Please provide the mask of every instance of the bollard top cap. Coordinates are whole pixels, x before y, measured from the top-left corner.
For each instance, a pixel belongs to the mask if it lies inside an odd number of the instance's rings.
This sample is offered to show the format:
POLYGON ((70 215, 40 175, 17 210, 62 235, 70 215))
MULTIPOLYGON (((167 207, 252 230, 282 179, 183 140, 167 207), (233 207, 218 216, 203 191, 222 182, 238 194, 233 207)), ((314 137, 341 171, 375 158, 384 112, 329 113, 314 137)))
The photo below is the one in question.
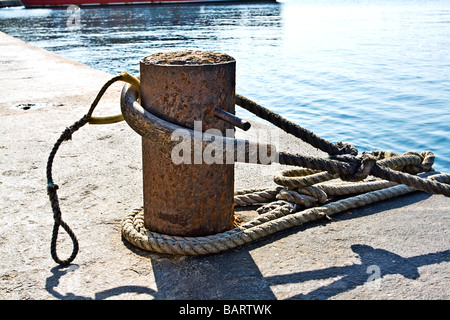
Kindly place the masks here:
POLYGON ((214 52, 200 51, 195 51, 190 50, 186 51, 182 51, 168 52, 156 53, 143 58, 142 63, 149 65, 167 65, 174 66, 178 65, 183 66, 194 66, 207 65, 220 64, 232 62, 236 60, 230 56, 226 54, 214 52))

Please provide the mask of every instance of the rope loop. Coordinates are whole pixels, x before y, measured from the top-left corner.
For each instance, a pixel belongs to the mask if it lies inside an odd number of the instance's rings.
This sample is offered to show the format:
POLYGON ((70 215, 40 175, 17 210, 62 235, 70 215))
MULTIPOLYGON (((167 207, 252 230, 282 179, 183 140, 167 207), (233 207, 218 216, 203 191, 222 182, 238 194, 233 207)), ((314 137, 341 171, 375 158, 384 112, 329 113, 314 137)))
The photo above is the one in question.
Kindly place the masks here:
MULTIPOLYGON (((433 179, 425 179, 411 174, 432 171, 434 156, 432 152, 408 152, 401 156, 392 152, 380 151, 364 152, 358 157, 358 150, 350 144, 342 142, 332 143, 246 98, 236 94, 235 103, 287 132, 328 154, 330 159, 325 159, 291 154, 284 152, 279 153, 279 163, 298 167, 283 172, 275 176, 274 181, 281 186, 275 188, 259 189, 252 189, 235 193, 234 202, 235 206, 260 205, 257 211, 259 216, 228 231, 213 235, 201 237, 183 237, 160 234, 149 230, 145 227, 143 210, 138 210, 125 217, 122 222, 122 234, 125 239, 139 248, 162 253, 195 255, 215 253, 233 248, 259 239, 268 235, 318 219, 327 218, 336 213, 373 203, 418 190, 450 196, 450 175, 442 175, 433 179), (369 175, 384 179, 380 181, 368 180, 369 175), (340 182, 324 183, 339 178, 340 182)), ((47 191, 51 204, 54 217, 54 223, 51 244, 51 254, 54 261, 61 265, 68 265, 75 259, 79 248, 77 238, 69 226, 63 221, 57 195, 58 186, 52 182, 52 166, 55 155, 62 142, 72 138, 73 133, 88 123, 96 124, 117 122, 123 120, 122 115, 107 117, 92 117, 92 113, 108 87, 117 80, 127 82, 139 89, 139 80, 124 72, 106 82, 100 90, 86 115, 69 127, 65 129, 55 144, 49 156, 47 164, 47 191), (66 231, 73 243, 72 253, 68 259, 62 260, 58 257, 56 249, 59 227, 66 231)))
POLYGON ((55 218, 55 221, 53 229, 50 249, 53 260, 62 266, 66 266, 70 264, 75 258, 78 253, 79 249, 78 241, 74 233, 68 225, 59 217, 59 219, 55 218), (57 250, 57 241, 58 237, 59 227, 63 228, 72 240, 73 246, 72 252, 68 259, 62 260, 58 257, 57 250))
MULTIPOLYGON (((92 103, 87 114, 86 114, 72 125, 64 130, 54 145, 48 158, 47 165, 47 193, 51 203, 54 220, 54 224, 51 242, 51 254, 54 261, 59 264, 64 266, 70 264, 75 258, 78 252, 78 241, 74 233, 71 229, 62 219, 62 214, 60 210, 58 197, 57 196, 58 185, 53 183, 52 172, 53 161, 58 150, 61 144, 65 141, 71 140, 73 133, 94 119, 91 115, 109 86, 118 81, 122 81, 130 83, 135 86, 138 86, 139 80, 126 73, 121 73, 121 74, 107 81, 100 90, 95 99, 92 103), (71 238, 73 245, 73 250, 71 255, 68 259, 64 260, 59 259, 56 248, 59 227, 63 228, 71 238)), ((95 123, 107 123, 101 118, 96 118, 95 123)))
POLYGON ((404 155, 412 155, 417 157, 420 158, 420 164, 416 165, 413 164, 404 166, 401 171, 403 171, 412 174, 416 174, 422 172, 428 172, 432 170, 432 166, 434 163, 435 158, 434 154, 430 151, 425 151, 421 153, 411 151, 407 151, 404 155))

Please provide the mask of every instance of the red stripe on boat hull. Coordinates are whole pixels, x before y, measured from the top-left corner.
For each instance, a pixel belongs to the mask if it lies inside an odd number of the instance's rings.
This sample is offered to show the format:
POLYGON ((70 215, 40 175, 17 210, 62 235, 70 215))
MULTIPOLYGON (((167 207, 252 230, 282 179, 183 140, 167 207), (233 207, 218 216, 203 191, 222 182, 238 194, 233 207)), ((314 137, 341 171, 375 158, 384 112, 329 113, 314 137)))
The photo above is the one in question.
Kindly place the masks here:
MULTIPOLYGON (((196 3, 219 2, 251 2, 251 0, 244 1, 240 0, 22 0, 23 5, 27 8, 46 7, 53 7, 74 5, 81 6, 111 5, 118 5, 141 4, 166 4, 189 3, 196 3)), ((267 2, 276 2, 276 0, 267 0, 267 2)), ((260 0, 258 1, 252 1, 255 2, 265 2, 260 0)))

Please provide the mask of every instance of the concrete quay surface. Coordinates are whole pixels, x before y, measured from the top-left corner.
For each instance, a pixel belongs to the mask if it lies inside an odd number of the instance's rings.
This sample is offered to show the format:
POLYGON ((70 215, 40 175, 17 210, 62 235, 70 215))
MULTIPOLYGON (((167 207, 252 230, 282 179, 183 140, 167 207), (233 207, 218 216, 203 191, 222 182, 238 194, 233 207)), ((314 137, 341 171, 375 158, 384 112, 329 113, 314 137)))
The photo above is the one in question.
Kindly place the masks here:
MULTIPOLYGON (((58 192, 63 218, 76 233, 81 248, 73 264, 67 267, 58 267, 50 256, 50 244, 53 221, 52 213, 46 190, 46 162, 51 149, 63 130, 85 114, 100 88, 112 76, 105 73, 38 48, 0 32, 0 188, 1 204, 0 227, 0 300, 99 299, 223 300, 350 299, 448 300, 450 295, 450 255, 449 226, 450 198, 417 192, 391 200, 338 214, 330 221, 324 220, 283 231, 253 243, 218 254, 194 257, 157 254, 137 249, 121 238, 120 223, 125 215, 142 204, 141 139, 125 122, 108 125, 87 125, 74 134, 71 141, 63 143, 54 161, 53 176, 60 188, 58 192)), ((273 185, 272 176, 282 167, 236 164, 235 190, 273 185)), ((119 113, 119 94, 122 84, 117 84, 110 89, 102 100, 94 115, 109 115, 119 113)), ((279 149, 312 155, 322 155, 319 151, 281 132, 279 149)), ((66 258, 71 252, 71 243, 65 233, 59 233, 58 254, 66 258)), ((239 135, 251 138, 256 130, 266 125, 253 122, 253 128, 239 135)))

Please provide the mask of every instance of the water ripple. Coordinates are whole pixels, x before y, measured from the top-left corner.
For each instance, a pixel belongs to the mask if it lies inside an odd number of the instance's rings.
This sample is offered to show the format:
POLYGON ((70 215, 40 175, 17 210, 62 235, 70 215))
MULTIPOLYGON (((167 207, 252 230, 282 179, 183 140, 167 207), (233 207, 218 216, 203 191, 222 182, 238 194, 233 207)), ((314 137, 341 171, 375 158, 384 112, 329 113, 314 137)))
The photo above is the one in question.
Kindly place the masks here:
MULTIPOLYGON (((41 9, 27 10, 22 8, 0 9, 0 30, 67 57, 113 74, 123 71, 139 73, 139 59, 149 54, 160 51, 194 49, 226 52, 237 60, 236 91, 254 100, 331 141, 343 140, 353 144, 361 150, 383 149, 398 152, 432 150, 437 155, 435 169, 450 172, 450 61, 450 2, 437 0, 421 1, 404 1, 388 0, 372 2, 353 0, 286 0, 281 3, 269 4, 137 6, 90 8, 81 10, 81 28, 67 28, 68 13, 64 10, 41 9)), ((237 114, 253 117, 238 107, 237 114)))

